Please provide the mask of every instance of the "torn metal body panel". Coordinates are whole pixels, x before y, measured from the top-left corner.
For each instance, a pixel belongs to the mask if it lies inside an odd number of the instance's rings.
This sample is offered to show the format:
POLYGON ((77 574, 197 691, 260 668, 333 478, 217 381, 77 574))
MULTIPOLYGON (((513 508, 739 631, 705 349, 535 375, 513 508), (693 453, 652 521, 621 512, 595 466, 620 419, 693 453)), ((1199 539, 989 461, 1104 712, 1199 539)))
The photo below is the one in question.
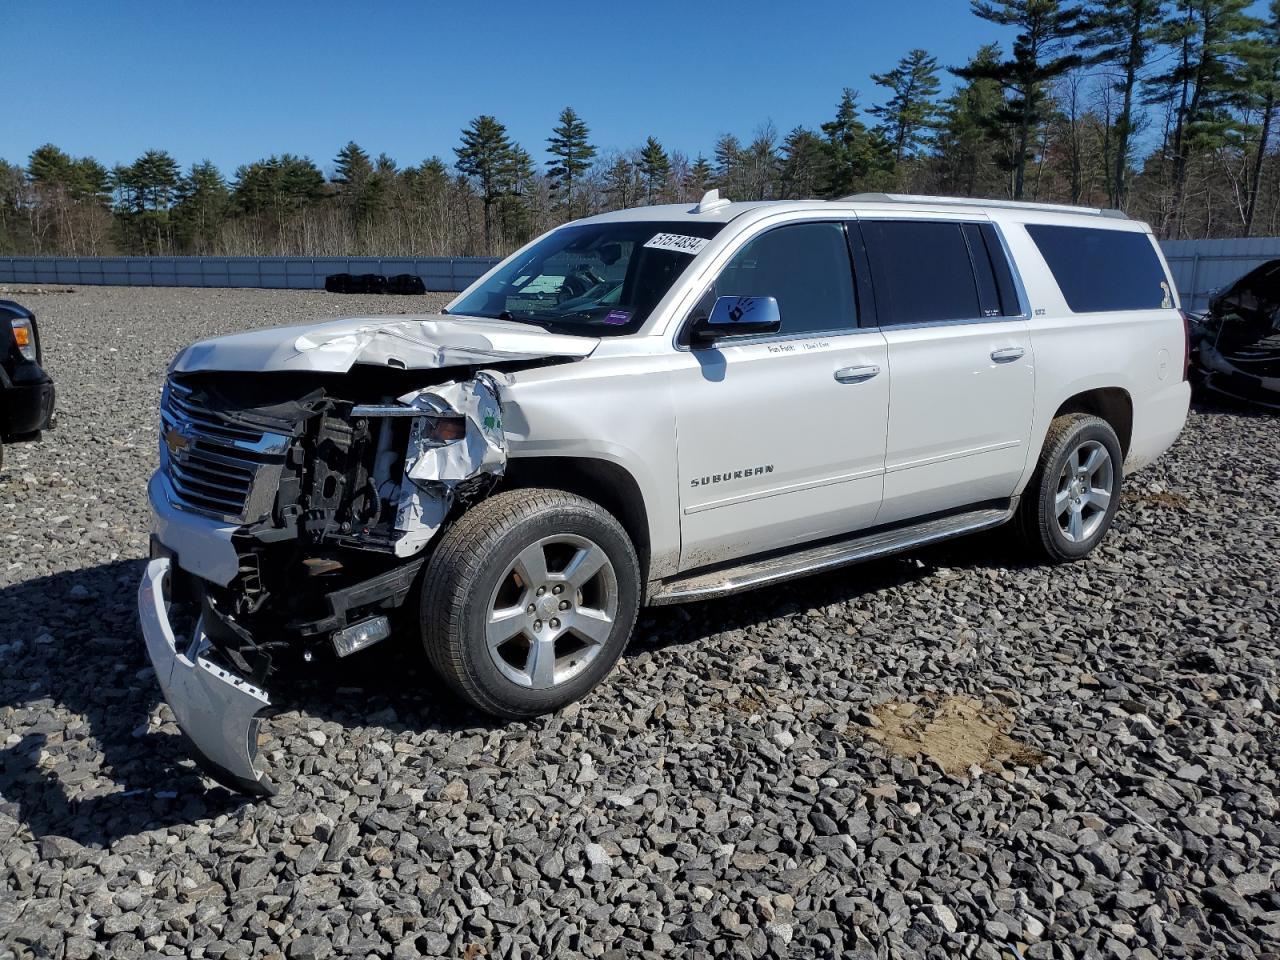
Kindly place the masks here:
POLYGON ((1280 410, 1280 260, 1273 260, 1250 272, 1211 299, 1207 314, 1193 321, 1193 362, 1204 386, 1213 392, 1269 409, 1280 410))
POLYGON ((589 355, 600 342, 594 337, 547 333, 522 324, 474 318, 453 318, 442 314, 399 318, 353 318, 315 325, 271 328, 198 342, 184 350, 175 361, 171 373, 210 371, 344 373, 359 363, 409 370, 441 369, 556 357, 579 358, 589 355))
POLYGON ((496 479, 504 474, 508 450, 504 431, 498 381, 491 373, 479 372, 472 380, 447 384, 400 397, 402 405, 429 415, 413 418, 404 465, 405 482, 400 483, 395 526, 403 534, 395 543, 395 555, 405 557, 419 552, 439 531, 455 501, 454 490, 461 484, 483 476, 496 479), (444 420, 462 420, 461 438, 443 443, 433 425, 444 420))

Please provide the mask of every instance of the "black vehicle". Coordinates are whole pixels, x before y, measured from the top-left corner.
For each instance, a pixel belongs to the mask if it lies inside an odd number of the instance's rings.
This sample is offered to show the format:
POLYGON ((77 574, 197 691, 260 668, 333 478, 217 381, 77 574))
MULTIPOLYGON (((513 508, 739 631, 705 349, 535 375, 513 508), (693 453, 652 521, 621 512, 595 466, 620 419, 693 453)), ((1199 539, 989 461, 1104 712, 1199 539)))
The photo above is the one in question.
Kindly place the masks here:
POLYGON ((1212 392, 1274 410, 1280 410, 1280 258, 1268 262, 1248 273, 1214 296, 1205 315, 1192 320, 1192 370, 1202 386, 1212 392))
POLYGON ((38 438, 41 431, 54 426, 55 392, 54 383, 41 367, 41 352, 38 328, 34 314, 16 302, 0 299, 0 463, 3 463, 3 443, 38 438))

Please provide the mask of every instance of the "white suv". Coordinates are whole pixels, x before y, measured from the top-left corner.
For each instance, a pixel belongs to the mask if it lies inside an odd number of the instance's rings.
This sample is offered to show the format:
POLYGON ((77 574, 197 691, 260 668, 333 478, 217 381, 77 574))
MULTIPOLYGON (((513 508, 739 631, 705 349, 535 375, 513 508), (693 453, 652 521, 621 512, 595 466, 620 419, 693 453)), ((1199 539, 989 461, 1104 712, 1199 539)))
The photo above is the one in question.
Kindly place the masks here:
POLYGON ((711 193, 696 206, 656 206, 593 217, 553 230, 502 262, 436 316, 350 319, 303 328, 275 328, 194 344, 174 361, 163 399, 159 468, 150 485, 156 533, 139 600, 145 636, 164 692, 200 761, 222 781, 251 791, 271 789, 257 761, 256 719, 269 705, 265 679, 320 654, 346 656, 401 629, 419 637, 441 678, 462 697, 499 717, 529 717, 578 699, 604 678, 623 651, 640 606, 714 597, 1016 521, 1031 547, 1048 562, 1082 558, 1104 537, 1118 507, 1121 479, 1170 447, 1187 417, 1186 330, 1166 266, 1147 226, 1103 210, 866 194, 835 202, 728 203, 711 193))

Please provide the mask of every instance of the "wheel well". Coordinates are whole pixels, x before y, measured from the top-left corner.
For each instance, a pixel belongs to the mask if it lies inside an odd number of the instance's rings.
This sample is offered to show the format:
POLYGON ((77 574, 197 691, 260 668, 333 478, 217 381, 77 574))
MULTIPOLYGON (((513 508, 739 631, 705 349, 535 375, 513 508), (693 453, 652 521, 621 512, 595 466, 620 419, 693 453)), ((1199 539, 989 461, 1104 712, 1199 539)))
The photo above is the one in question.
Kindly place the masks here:
POLYGON ((1132 436, 1133 416, 1133 405, 1129 394, 1123 388, 1099 388, 1074 395, 1063 403, 1055 413, 1054 418, 1071 413, 1085 413, 1100 417, 1108 422, 1115 431, 1120 442, 1122 454, 1127 457, 1132 436))
POLYGON ((577 457, 531 457, 508 460, 504 486, 511 488, 528 487, 543 487, 573 493, 595 502, 606 509, 619 521, 630 538, 640 559, 642 574, 647 576, 650 545, 647 512, 639 485, 625 468, 605 460, 577 457))

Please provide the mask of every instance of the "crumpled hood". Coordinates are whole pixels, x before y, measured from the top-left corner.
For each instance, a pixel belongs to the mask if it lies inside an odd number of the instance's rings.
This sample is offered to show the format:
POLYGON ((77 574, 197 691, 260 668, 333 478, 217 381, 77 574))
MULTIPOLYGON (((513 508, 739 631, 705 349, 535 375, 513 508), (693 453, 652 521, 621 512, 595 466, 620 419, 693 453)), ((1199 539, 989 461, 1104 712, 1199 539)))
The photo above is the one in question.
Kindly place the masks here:
POLYGON ((355 363, 382 364, 401 369, 430 369, 552 357, 584 358, 599 345, 599 338, 551 333, 529 325, 486 319, 434 315, 351 318, 311 325, 270 328, 197 342, 178 355, 171 369, 175 372, 212 371, 280 371, 347 372, 355 363))

